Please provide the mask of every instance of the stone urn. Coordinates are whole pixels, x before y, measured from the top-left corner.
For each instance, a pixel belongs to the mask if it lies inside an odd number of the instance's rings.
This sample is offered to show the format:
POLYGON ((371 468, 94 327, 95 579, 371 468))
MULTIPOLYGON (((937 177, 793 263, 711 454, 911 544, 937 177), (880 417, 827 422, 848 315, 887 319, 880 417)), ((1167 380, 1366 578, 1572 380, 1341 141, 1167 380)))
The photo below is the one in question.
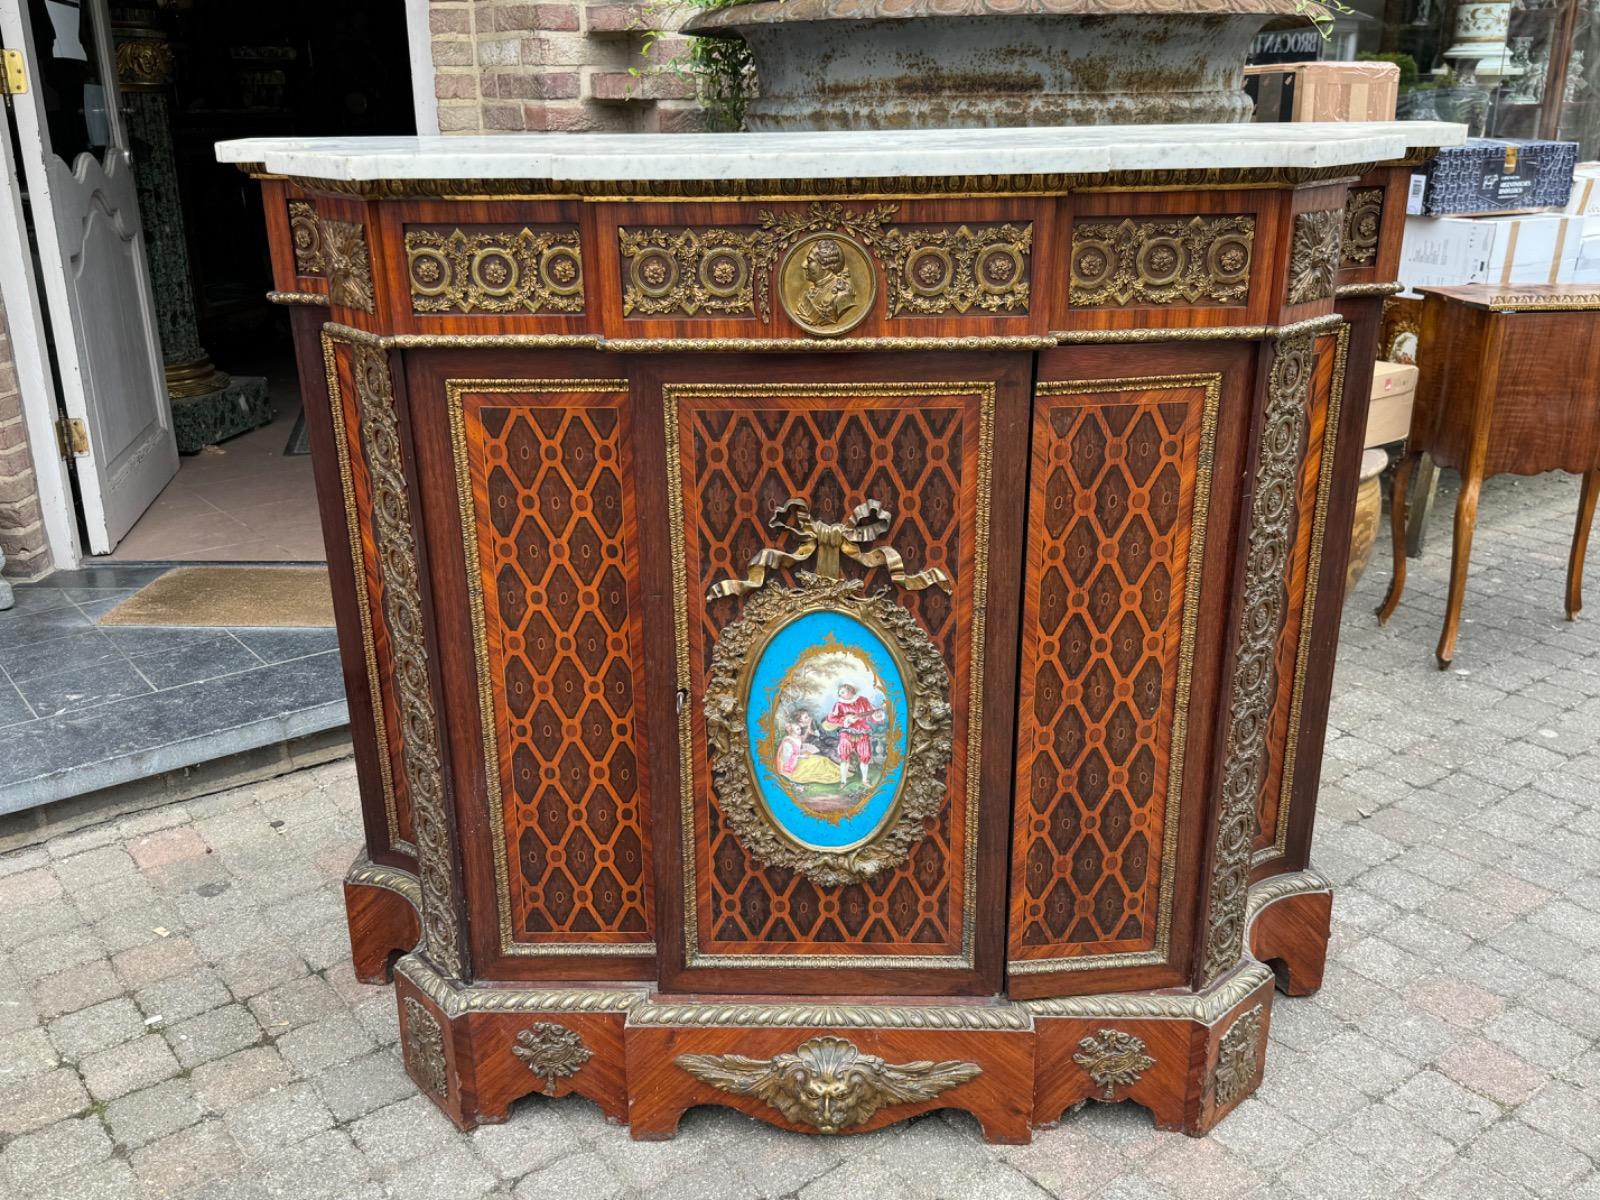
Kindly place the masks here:
POLYGON ((695 15, 682 29, 691 35, 741 37, 751 48, 760 89, 745 115, 750 130, 830 130, 1135 124, 1249 121, 1253 107, 1241 86, 1251 40, 1268 22, 1322 15, 1310 0, 760 0, 695 15))

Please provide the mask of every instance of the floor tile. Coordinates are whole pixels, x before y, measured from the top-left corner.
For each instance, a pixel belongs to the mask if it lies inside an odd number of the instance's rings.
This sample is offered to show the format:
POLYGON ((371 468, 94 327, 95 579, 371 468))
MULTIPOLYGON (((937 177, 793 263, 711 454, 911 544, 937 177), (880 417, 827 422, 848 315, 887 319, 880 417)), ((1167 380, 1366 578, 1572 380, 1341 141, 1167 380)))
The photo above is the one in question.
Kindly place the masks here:
POLYGON ((39 718, 47 718, 109 702, 147 694, 153 689, 126 660, 120 659, 18 681, 17 686, 39 718))
POLYGON ((63 637, 89 626, 91 621, 73 606, 65 605, 41 612, 18 614, 13 611, 0 613, 0 662, 4 661, 6 650, 63 637))
POLYGON ((98 629, 91 628, 86 625, 64 637, 7 648, 0 647, 0 664, 15 683, 22 684, 25 680, 121 660, 123 656, 122 651, 98 629))
POLYGON ((337 635, 333 629, 320 628, 316 629, 240 629, 235 631, 236 638, 263 660, 270 663, 281 662, 337 649, 337 635))
POLYGON ((23 721, 31 720, 35 715, 27 705, 18 689, 6 679, 0 675, 0 728, 23 721))
POLYGON ((131 659, 133 666, 154 688, 163 689, 202 681, 261 667, 261 660, 231 635, 224 633, 208 639, 193 641, 179 648, 140 655, 131 659))

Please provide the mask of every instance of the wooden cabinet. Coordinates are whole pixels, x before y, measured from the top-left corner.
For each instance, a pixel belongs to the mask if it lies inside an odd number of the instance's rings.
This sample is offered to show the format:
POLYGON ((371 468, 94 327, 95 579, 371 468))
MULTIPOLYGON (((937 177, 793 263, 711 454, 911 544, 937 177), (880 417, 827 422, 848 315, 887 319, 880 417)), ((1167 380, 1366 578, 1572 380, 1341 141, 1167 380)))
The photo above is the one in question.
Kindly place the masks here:
POLYGON ((497 1119, 524 1093, 583 1094, 645 1137, 669 1136, 686 1106, 725 1103, 789 1129, 857 1133, 943 1105, 969 1108, 995 1140, 1017 1141, 1083 1099, 1137 1100, 1165 1126, 1203 1133, 1258 1082, 1274 980, 1302 992, 1319 983, 1331 895, 1307 860, 1355 480, 1365 380, 1393 271, 1406 167, 978 182, 954 195, 932 185, 792 184, 759 201, 631 184, 574 190, 524 180, 469 197, 448 184, 264 179, 280 300, 295 306, 370 844, 347 885, 358 972, 396 980, 409 1071, 460 1124, 497 1119), (801 1076, 839 1085, 839 1105, 791 1092, 801 1076))

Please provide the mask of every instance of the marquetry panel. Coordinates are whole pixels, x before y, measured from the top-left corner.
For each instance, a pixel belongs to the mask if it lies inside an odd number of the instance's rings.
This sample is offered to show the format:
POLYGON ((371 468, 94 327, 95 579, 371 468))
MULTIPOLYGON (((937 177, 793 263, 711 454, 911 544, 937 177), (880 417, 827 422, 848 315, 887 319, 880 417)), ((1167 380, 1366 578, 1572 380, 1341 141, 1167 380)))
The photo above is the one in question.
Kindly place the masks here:
POLYGON ((584 312, 584 282, 579 232, 575 226, 542 227, 473 225, 465 226, 407 226, 405 233, 408 284, 413 312, 423 314, 497 315, 518 314, 576 314, 584 312))
POLYGON ((1204 548, 1219 375, 1042 383, 1035 403, 1012 877, 1011 971, 1015 974, 1161 962, 1167 949, 1200 558, 1204 548))
POLYGON ((1198 216, 1174 216, 1080 219, 1073 223, 1070 258, 1070 304, 1076 308, 1122 308, 1140 306, 1232 306, 1246 304, 1255 245, 1256 219, 1251 215, 1198 216))
POLYGON ((632 494, 632 438, 626 384, 620 381, 512 381, 453 381, 449 386, 463 512, 473 521, 468 537, 469 572, 473 572, 488 775, 500 815, 491 821, 496 842, 502 952, 514 954, 638 952, 651 939, 652 911, 643 722, 639 707, 643 665, 636 574, 641 542, 632 494))
MULTIPOLYGON (((976 740, 980 715, 972 683, 982 666, 974 635, 974 606, 985 596, 987 491, 985 443, 995 401, 993 385, 839 383, 810 385, 666 385, 669 445, 681 471, 681 541, 684 574, 679 616, 693 703, 703 694, 719 632, 738 617, 748 601, 734 596, 705 600, 710 585, 743 574, 755 553, 783 539, 765 526, 776 505, 803 497, 820 520, 841 520, 869 498, 879 500, 894 514, 886 538, 913 569, 943 569, 955 582, 951 596, 935 587, 895 594, 942 652, 950 675, 953 718, 946 796, 905 863, 862 883, 823 887, 791 869, 766 866, 752 855, 731 829, 710 780, 702 721, 694 721, 685 807, 689 965, 760 966, 782 955, 806 954, 805 965, 966 966, 975 870, 976 740)), ((846 577, 864 576, 871 588, 891 586, 886 573, 845 563, 846 577)))

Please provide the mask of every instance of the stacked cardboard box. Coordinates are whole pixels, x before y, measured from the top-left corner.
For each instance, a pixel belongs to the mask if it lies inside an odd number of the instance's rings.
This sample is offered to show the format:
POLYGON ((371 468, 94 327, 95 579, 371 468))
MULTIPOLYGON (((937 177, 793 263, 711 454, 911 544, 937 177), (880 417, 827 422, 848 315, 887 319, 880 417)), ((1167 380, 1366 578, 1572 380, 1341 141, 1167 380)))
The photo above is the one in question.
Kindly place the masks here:
POLYGON ((1528 283, 1567 283, 1575 280, 1585 219, 1561 214, 1540 214, 1520 217, 1407 217, 1398 279, 1409 292, 1424 286, 1444 286, 1484 282, 1503 284, 1528 283))
POLYGON ((1460 146, 1443 148, 1427 166, 1414 174, 1407 209, 1409 214, 1435 216, 1503 212, 1507 210, 1565 206, 1572 191, 1578 144, 1574 142, 1475 138, 1460 146))
POLYGON ((1255 66, 1245 68, 1245 92, 1256 101, 1255 122, 1294 121, 1390 121, 1395 120, 1400 72, 1396 64, 1383 62, 1312 62, 1255 66))

